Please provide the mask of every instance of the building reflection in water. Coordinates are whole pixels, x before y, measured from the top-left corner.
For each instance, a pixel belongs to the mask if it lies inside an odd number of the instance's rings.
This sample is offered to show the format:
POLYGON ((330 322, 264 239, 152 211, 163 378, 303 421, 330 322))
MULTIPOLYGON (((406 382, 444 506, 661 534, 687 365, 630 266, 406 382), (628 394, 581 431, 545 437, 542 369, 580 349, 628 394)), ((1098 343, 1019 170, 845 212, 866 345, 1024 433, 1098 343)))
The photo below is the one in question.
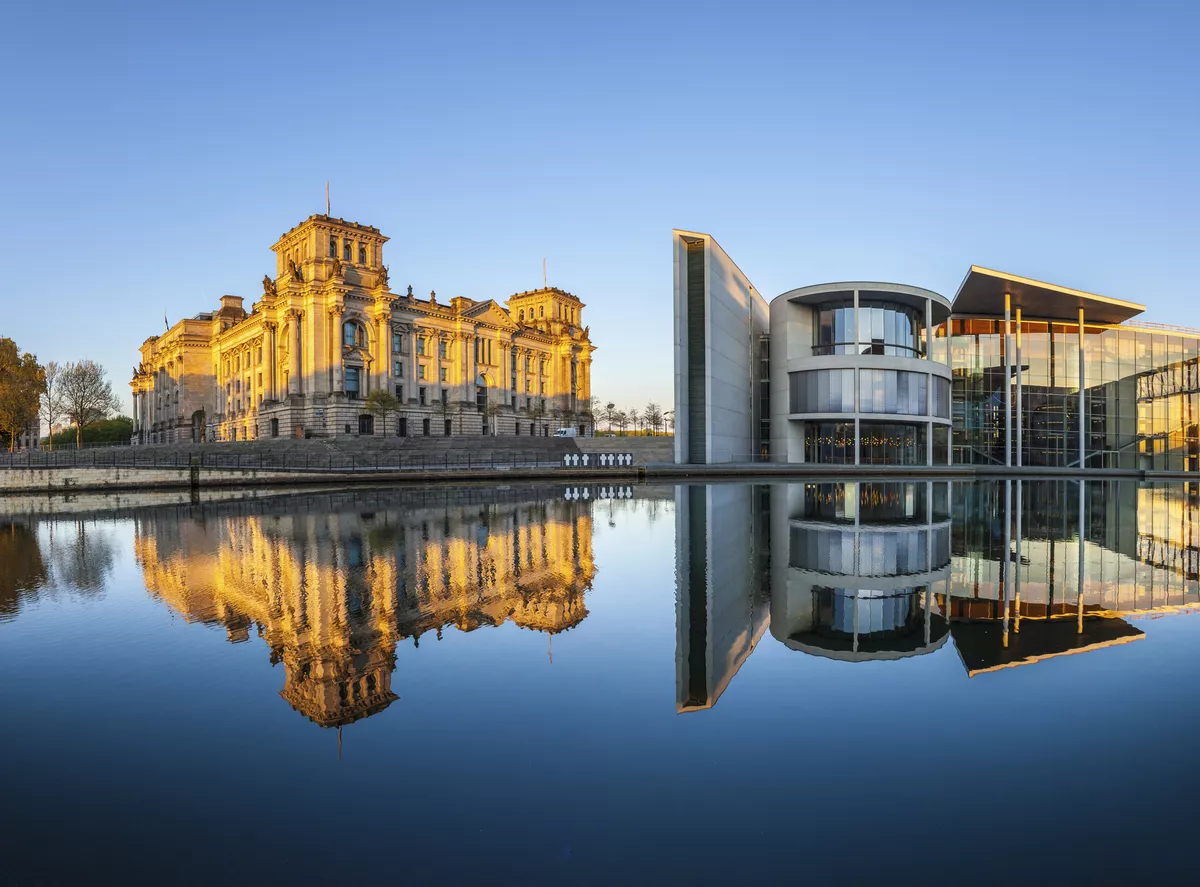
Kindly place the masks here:
POLYGON ((769 574, 770 632, 788 649, 845 662, 896 659, 930 653, 951 640, 968 676, 1134 641, 1144 636, 1126 617, 1190 611, 1200 605, 1200 498, 1196 484, 1141 486, 1135 482, 1019 481, 960 483, 909 480, 680 489, 677 499, 679 598, 677 661, 679 711, 712 706, 761 636, 761 586, 754 577, 769 574), (769 547, 763 543, 763 526, 769 526, 769 547))
POLYGON ((383 710, 398 698, 390 688, 397 643, 453 626, 464 632, 508 622, 551 635, 568 630, 587 617, 585 597, 593 578, 591 502, 562 499, 550 491, 519 491, 469 489, 318 494, 250 508, 151 512, 136 519, 135 552, 148 590, 190 621, 223 625, 231 642, 248 641, 252 627, 269 645, 272 663, 284 664, 283 699, 320 726, 341 726, 383 710))

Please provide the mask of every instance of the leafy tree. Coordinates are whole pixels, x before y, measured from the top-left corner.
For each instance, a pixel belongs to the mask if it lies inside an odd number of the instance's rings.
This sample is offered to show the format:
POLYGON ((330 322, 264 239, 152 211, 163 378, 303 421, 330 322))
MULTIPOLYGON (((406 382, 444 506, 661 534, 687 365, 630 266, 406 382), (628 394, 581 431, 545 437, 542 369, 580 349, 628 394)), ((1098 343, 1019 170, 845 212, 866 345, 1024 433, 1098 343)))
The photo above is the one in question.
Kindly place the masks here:
POLYGON ((383 434, 387 435, 387 418, 389 414, 398 413, 401 407, 399 400, 387 389, 376 388, 370 392, 364 402, 367 411, 381 420, 383 434))
POLYGON ((63 414, 61 386, 62 369, 55 361, 50 361, 44 367, 45 387, 40 400, 40 418, 45 421, 48 429, 50 450, 53 450, 54 440, 53 429, 63 414))
POLYGON ((106 418, 112 413, 119 409, 120 405, 103 368, 93 361, 85 359, 67 364, 62 368, 60 381, 62 398, 63 413, 74 426, 76 433, 76 445, 80 446, 83 441, 83 427, 106 418))
POLYGON ((41 396, 45 386, 44 370, 37 362, 35 356, 29 353, 20 354, 15 342, 8 338, 0 338, 0 434, 7 436, 10 451, 15 448, 16 440, 20 433, 38 417, 41 396))

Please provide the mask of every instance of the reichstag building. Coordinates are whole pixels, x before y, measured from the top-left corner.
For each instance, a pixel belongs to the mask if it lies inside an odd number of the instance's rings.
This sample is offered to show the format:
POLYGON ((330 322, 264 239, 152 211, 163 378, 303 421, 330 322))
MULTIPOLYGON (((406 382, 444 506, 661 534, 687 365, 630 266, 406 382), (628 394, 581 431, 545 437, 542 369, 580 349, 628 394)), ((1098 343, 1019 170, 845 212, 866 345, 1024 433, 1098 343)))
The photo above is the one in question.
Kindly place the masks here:
POLYGON ((590 412, 592 346, 577 295, 552 287, 514 294, 501 303, 458 296, 441 302, 434 291, 426 298, 393 292, 382 252, 387 239, 377 228, 315 214, 284 234, 272 248, 276 257, 275 276, 264 276, 261 296, 246 311, 243 297, 223 295, 219 309, 181 320, 159 335, 146 338, 132 380, 136 444, 243 440, 285 436, 511 434, 546 436, 556 427, 593 428, 590 412), (368 410, 366 402, 373 391, 388 391, 400 407, 390 413, 368 410))

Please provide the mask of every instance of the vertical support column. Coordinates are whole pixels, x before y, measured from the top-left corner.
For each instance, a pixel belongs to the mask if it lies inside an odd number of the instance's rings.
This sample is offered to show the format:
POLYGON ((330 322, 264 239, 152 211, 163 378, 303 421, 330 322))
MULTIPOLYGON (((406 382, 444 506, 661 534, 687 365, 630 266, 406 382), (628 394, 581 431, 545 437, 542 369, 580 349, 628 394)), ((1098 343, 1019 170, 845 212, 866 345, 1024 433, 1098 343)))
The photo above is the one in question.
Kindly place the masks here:
POLYGON ((1022 310, 1020 306, 1016 310, 1016 326, 1015 333, 1016 353, 1016 434, 1015 438, 1016 464, 1020 468, 1023 463, 1022 379, 1023 375, 1022 350, 1022 310))
MULTIPOLYGON (((341 358, 342 342, 342 326, 341 319, 344 309, 343 305, 333 305, 329 311, 329 320, 330 328, 328 354, 330 394, 341 394, 345 389, 343 371, 343 362, 341 358)), ((365 396, 367 389, 365 378, 360 378, 360 392, 365 396)))
MULTIPOLYGON (((1012 387, 1011 383, 1012 369, 1012 355, 1010 345, 1010 331, 1011 297, 1010 293, 1005 293, 1004 324, 1004 330, 1002 338, 1002 345, 1005 357, 1004 390, 1005 420, 1005 440, 1004 449, 1006 466, 1012 466, 1012 387)), ((1004 634, 1007 635, 1007 627, 1004 634)))
POLYGON ((1009 644, 1009 610, 1011 573, 1012 497, 1012 480, 1005 480, 1005 541, 1002 565, 1003 606, 1002 631, 1002 644, 1006 649, 1009 644))
POLYGON ((288 313, 291 329, 291 339, 289 357, 289 368, 288 391, 289 396, 300 394, 301 353, 300 353, 302 337, 301 326, 301 312, 293 309, 288 313))
MULTIPOLYGON (((859 374, 856 356, 853 383, 853 395, 855 408, 854 431, 854 462, 856 466, 861 464, 861 435, 860 420, 857 415, 861 407, 859 399, 859 374)), ((853 331, 854 351, 857 356, 861 351, 861 343, 859 332, 861 328, 859 298, 859 292, 856 288, 853 292, 853 331)))
POLYGON ((1083 630, 1084 584, 1085 574, 1084 563, 1085 553, 1085 483, 1082 477, 1079 481, 1078 530, 1078 582, 1077 605, 1077 633, 1082 634, 1083 630))
POLYGON ((390 390, 391 368, 391 344, 390 309, 382 308, 377 318, 378 338, 378 353, 377 357, 378 369, 378 388, 385 391, 390 390))
MULTIPOLYGON (((925 375, 926 395, 926 465, 930 468, 933 464, 933 432, 934 428, 931 418, 934 412, 932 373, 928 371, 925 375)), ((931 299, 925 298, 925 353, 923 357, 930 366, 933 362, 933 350, 934 344, 932 322, 932 304, 931 299)))
POLYGON ((408 394, 410 400, 416 400, 418 388, 420 381, 418 377, 417 332, 415 322, 408 332, 409 344, 409 368, 408 372, 409 382, 409 389, 408 394))
POLYGON ((1015 570, 1014 593, 1014 633, 1019 633, 1021 614, 1020 610, 1021 592, 1021 553, 1023 534, 1023 482, 1018 478, 1016 490, 1016 530, 1014 566, 1015 570))
POLYGON ((272 401, 278 401, 278 393, 276 383, 276 362, 277 350, 276 341, 277 325, 274 321, 266 324, 267 333, 265 340, 265 399, 272 401))
POLYGON ((1078 326, 1079 376, 1079 440, 1080 468, 1085 467, 1086 458, 1085 445, 1085 332, 1084 310, 1082 306, 1078 310, 1078 326))

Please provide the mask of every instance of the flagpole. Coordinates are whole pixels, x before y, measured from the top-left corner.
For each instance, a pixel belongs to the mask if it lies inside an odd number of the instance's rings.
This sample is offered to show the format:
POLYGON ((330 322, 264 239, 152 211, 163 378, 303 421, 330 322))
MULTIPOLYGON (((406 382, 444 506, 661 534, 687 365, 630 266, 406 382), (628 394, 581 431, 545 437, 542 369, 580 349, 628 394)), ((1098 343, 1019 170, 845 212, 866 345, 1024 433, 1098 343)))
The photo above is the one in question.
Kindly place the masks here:
POLYGON ((326 199, 327 209, 326 214, 327 216, 331 214, 330 209, 329 183, 329 182, 327 179, 325 193, 326 199))

